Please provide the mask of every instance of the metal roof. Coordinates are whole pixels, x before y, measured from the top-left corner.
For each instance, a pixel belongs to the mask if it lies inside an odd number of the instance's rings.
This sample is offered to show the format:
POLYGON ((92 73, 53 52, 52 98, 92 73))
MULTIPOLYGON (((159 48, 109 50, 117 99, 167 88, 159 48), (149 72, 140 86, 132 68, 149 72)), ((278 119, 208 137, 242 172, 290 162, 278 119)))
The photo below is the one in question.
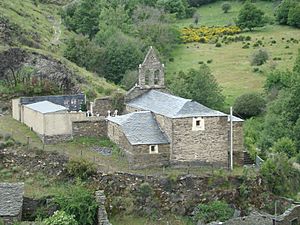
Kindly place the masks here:
POLYGON ((55 104, 51 102, 47 101, 41 101, 36 103, 25 105, 25 107, 27 107, 31 109, 39 112, 45 114, 45 113, 49 113, 63 111, 67 110, 67 108, 63 106, 55 104))
POLYGON ((137 108, 144 110, 148 110, 158 114, 173 118, 197 117, 198 116, 227 116, 227 115, 219 111, 214 110, 207 107, 199 103, 194 101, 169 94, 154 90, 150 90, 144 94, 130 101, 127 105, 132 107, 137 108))
POLYGON ((23 203, 24 187, 24 183, 17 183, 13 184, 7 183, 0 183, 0 216, 17 216, 21 212, 23 203))
POLYGON ((120 125, 124 133, 128 140, 132 145, 149 144, 168 144, 169 142, 167 138, 160 128, 152 113, 148 111, 143 111, 139 112, 135 112, 120 116, 112 117, 107 117, 108 120, 117 124, 120 125))

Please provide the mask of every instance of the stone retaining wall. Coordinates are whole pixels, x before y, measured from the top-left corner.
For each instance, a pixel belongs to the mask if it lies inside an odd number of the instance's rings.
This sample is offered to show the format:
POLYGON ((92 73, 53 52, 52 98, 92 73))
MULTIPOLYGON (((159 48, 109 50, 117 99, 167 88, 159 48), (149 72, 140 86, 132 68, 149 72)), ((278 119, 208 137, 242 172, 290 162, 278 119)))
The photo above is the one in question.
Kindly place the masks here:
POLYGON ((104 192, 105 191, 96 191, 95 195, 97 203, 98 203, 98 214, 97 212, 98 225, 111 225, 111 224, 108 219, 107 213, 105 208, 105 204, 106 198, 104 192))
POLYGON ((104 119, 95 120, 77 121, 72 123, 73 137, 107 137, 107 121, 103 118, 104 119))

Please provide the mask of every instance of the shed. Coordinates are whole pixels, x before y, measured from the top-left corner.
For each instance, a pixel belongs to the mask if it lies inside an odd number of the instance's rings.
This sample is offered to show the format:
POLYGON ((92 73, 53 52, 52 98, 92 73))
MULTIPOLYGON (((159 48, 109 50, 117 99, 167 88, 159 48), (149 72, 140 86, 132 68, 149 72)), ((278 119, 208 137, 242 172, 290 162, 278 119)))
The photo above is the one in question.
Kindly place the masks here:
POLYGON ((58 105, 48 101, 42 101, 31 104, 25 105, 24 106, 22 122, 24 123, 34 131, 38 134, 44 143, 55 143, 63 140, 67 140, 72 138, 72 122, 75 121, 81 120, 85 118, 85 114, 81 112, 68 112, 68 110, 65 106, 58 105))

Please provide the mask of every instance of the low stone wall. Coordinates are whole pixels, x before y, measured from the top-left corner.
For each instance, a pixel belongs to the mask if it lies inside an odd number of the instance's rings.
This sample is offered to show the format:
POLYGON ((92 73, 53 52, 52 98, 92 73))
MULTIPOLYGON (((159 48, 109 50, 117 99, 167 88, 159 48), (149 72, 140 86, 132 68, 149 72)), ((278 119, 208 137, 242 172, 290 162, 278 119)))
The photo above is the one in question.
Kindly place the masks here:
POLYGON ((73 137, 107 137, 107 122, 104 118, 100 118, 102 119, 95 120, 77 121, 72 123, 72 129, 73 137))
POLYGON ((61 135, 45 136, 47 135, 41 136, 41 138, 44 144, 54 144, 67 141, 72 140, 72 135, 70 134, 64 134, 66 135, 61 135))
POLYGON ((0 219, 3 220, 4 224, 5 225, 10 225, 17 224, 20 220, 21 222, 21 216, 0 216, 0 219))
POLYGON ((276 223, 278 225, 289 225, 300 224, 300 205, 294 205, 284 213, 277 218, 276 223))
POLYGON ((96 191, 95 195, 97 203, 98 203, 98 211, 97 215, 98 225, 111 225, 111 224, 108 219, 107 213, 104 205, 105 205, 106 198, 104 192, 105 191, 96 191))

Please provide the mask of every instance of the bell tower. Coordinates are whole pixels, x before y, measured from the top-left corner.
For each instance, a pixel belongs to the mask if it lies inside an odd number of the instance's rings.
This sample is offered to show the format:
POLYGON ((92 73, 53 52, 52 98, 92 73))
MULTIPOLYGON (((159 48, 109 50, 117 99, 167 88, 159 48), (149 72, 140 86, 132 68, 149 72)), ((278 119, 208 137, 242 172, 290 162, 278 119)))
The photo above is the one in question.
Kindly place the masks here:
POLYGON ((139 81, 138 85, 142 88, 148 89, 153 88, 160 88, 164 87, 164 64, 161 63, 158 58, 152 46, 150 46, 150 48, 142 64, 139 65, 139 81))

